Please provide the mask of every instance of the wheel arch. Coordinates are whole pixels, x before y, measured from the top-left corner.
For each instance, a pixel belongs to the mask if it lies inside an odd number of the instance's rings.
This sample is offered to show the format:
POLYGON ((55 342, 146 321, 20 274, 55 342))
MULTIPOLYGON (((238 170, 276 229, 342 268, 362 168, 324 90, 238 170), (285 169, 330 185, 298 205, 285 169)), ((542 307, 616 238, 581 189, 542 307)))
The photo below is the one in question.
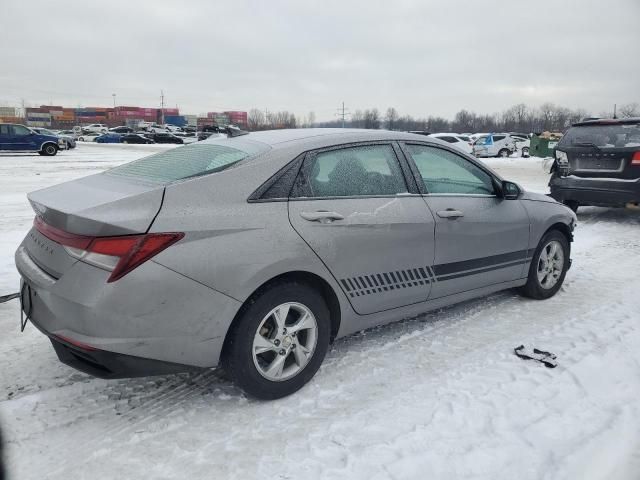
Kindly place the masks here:
POLYGON ((56 149, 57 150, 59 149, 59 145, 53 141, 49 140, 47 141, 46 141, 41 144, 40 151, 44 151, 44 148, 48 145, 53 145, 56 149))
POLYGON ((558 231, 564 235, 569 243, 573 242, 574 237, 571 228, 565 223, 561 222, 557 222, 549 226, 543 234, 541 238, 548 233, 553 230, 558 231))
POLYGON ((341 309, 338 297, 331 285, 323 278, 317 274, 306 271, 292 271, 280 274, 266 281, 254 290, 243 303, 236 313, 226 332, 221 353, 221 358, 224 358, 228 345, 228 341, 235 326, 249 304, 263 292, 269 288, 279 283, 288 282, 298 282, 310 286, 319 292, 324 299, 330 312, 331 330, 331 342, 335 339, 339 330, 341 322, 341 309))

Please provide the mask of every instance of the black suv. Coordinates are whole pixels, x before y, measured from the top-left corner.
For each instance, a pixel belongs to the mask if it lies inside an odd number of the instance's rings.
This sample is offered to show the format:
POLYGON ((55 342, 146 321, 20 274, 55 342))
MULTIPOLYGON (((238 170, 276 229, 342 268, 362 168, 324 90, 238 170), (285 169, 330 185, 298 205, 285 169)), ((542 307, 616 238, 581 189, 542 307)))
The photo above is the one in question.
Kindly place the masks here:
POLYGON ((637 206, 640 201, 640 117, 626 119, 600 119, 576 123, 569 129, 554 149, 555 160, 550 181, 551 196, 576 211, 580 205, 606 206, 611 207, 637 206))

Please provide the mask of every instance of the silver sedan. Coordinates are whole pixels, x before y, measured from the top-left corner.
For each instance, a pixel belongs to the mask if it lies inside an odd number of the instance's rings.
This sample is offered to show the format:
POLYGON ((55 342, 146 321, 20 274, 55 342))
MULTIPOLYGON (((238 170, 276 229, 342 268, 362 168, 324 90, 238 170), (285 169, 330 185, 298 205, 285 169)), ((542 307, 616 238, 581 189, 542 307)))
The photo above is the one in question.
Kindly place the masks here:
POLYGON ((33 227, 15 253, 16 264, 22 278, 21 301, 26 317, 49 338, 62 362, 104 379, 223 366, 238 385, 255 398, 273 399, 293 393, 311 379, 321 365, 331 340, 357 331, 512 287, 534 299, 547 299, 559 291, 570 264, 570 245, 576 220, 573 212, 547 196, 531 193, 502 178, 473 157, 431 137, 398 132, 331 129, 300 129, 229 135, 162 152, 95 175, 31 193, 28 197, 36 213, 33 227))

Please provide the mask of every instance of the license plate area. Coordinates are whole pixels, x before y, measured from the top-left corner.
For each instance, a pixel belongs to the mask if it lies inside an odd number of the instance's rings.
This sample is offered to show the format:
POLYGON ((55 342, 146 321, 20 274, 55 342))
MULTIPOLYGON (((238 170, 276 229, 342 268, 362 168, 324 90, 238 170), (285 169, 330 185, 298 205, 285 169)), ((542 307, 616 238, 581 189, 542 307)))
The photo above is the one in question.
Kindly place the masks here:
POLYGON ((610 172, 621 172, 623 168, 623 160, 619 158, 610 158, 588 157, 586 158, 579 158, 575 159, 576 171, 587 171, 610 172))

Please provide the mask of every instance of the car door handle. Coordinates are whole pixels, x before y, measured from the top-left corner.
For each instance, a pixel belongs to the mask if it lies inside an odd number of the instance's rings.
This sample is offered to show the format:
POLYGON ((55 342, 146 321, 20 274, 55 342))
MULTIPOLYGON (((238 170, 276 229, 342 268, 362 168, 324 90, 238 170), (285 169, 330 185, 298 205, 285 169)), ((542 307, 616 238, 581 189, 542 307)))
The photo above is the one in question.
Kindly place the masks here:
POLYGON ((453 219, 457 218, 464 217, 464 215, 462 211, 456 210, 451 208, 447 208, 449 209, 438 211, 437 210, 437 215, 442 218, 446 218, 453 219))
POLYGON ((325 223, 331 223, 335 220, 343 220, 344 216, 340 214, 335 212, 325 211, 317 211, 313 212, 301 212, 300 216, 307 221, 325 223))

